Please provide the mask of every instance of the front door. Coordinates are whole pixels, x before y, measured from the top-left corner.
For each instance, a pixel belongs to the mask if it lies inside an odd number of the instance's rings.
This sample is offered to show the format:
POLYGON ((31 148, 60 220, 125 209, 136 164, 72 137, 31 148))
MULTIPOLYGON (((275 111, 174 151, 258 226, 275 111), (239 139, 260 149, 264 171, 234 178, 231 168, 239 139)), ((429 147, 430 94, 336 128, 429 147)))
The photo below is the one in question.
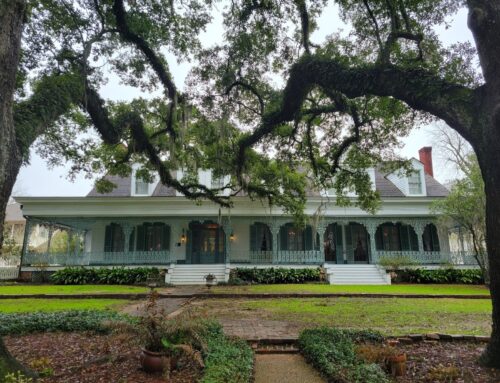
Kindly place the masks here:
POLYGON ((188 262, 195 264, 225 263, 225 238, 223 229, 216 223, 197 223, 191 223, 188 235, 187 258, 188 262))

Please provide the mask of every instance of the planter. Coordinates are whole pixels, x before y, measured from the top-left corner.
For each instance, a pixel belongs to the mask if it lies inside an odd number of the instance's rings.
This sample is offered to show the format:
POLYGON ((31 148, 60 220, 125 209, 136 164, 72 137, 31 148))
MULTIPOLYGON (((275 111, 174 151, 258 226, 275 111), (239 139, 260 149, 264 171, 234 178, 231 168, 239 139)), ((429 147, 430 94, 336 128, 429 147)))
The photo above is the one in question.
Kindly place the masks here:
POLYGON ((404 376, 406 372, 406 364, 407 358, 405 353, 389 357, 387 361, 388 363, 389 370, 392 376, 396 377, 400 376, 404 376))
POLYGON ((141 349, 140 359, 141 365, 144 371, 151 373, 160 373, 164 371, 165 367, 169 368, 170 360, 162 353, 149 351, 145 349, 141 349))

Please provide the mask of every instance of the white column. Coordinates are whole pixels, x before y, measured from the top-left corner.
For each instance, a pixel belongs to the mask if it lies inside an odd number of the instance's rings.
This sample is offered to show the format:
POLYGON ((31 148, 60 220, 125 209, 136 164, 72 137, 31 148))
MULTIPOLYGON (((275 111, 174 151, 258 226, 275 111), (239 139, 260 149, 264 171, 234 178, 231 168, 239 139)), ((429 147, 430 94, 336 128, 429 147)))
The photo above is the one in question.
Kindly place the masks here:
POLYGON ((341 224, 342 232, 342 244, 343 248, 342 251, 343 263, 347 263, 347 250, 346 241, 345 226, 347 226, 343 223, 341 224))
POLYGON ((225 219, 223 223, 223 227, 225 236, 225 263, 228 264, 230 263, 230 259, 231 243, 230 237, 232 232, 232 228, 231 223, 229 219, 225 219))
POLYGON ((277 222, 273 222, 273 223, 270 228, 271 233, 272 237, 272 264, 274 264, 278 259, 278 245, 280 228, 280 224, 277 222))
POLYGON ((376 249, 376 239, 375 241, 376 231, 378 226, 377 222, 372 221, 368 221, 366 225, 366 228, 369 235, 370 247, 370 251, 371 263, 376 264, 374 263, 378 263, 378 257, 376 249))

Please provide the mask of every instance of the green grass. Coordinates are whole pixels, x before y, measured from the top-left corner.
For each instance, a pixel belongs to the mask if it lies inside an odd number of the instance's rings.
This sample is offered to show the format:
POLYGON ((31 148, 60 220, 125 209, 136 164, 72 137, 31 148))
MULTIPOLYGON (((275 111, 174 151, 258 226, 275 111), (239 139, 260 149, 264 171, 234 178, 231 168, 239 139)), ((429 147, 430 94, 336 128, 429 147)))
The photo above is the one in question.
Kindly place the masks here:
POLYGON ((85 294, 90 293, 94 294, 107 293, 146 293, 150 290, 146 287, 118 285, 34 285, 12 284, 7 284, 5 285, 0 285, 0 294, 11 295, 43 294, 85 294))
POLYGON ((395 294, 427 294, 431 295, 444 294, 470 295, 481 294, 489 295, 489 291, 485 286, 469 285, 419 285, 415 284, 401 285, 339 285, 317 284, 277 284, 275 285, 260 285, 238 286, 223 286, 211 288, 214 293, 326 293, 359 293, 382 294, 386 293, 395 294))
POLYGON ((47 312, 75 310, 116 310, 130 301, 125 300, 115 299, 35 299, 23 298, 21 299, 4 299, 0 300, 0 313, 22 313, 42 311, 47 312))
MULTIPOLYGON (((395 335, 417 333, 440 332, 454 334, 473 334, 488 335, 491 330, 491 312, 492 308, 490 300, 445 299, 361 298, 327 298, 303 299, 276 299, 242 300, 238 301, 238 309, 243 310, 256 310, 259 315, 272 319, 303 323, 308 327, 322 325, 359 329, 374 329, 388 335, 395 335)), ((233 310, 237 309, 236 302, 227 302, 233 310)))

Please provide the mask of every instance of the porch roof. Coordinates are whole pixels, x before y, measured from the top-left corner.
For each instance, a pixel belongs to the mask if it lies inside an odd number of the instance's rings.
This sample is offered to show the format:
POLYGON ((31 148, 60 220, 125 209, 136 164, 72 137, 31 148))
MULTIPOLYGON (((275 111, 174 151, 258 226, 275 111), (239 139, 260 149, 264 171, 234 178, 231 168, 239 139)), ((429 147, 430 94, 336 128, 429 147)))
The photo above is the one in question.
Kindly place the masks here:
MULTIPOLYGON (((206 201, 199 205, 194 202, 183 197, 117 197, 113 198, 103 197, 14 197, 21 204, 24 216, 41 217, 146 217, 162 216, 183 217, 198 217, 217 216, 219 212, 219 206, 211 202, 206 201)), ((433 216, 429 209, 430 204, 437 198, 421 197, 395 197, 387 199, 383 199, 381 207, 375 217, 425 217, 433 216)), ((222 209, 222 214, 226 215, 246 217, 255 217, 282 216, 286 213, 281 209, 276 207, 271 210, 259 201, 253 201, 247 197, 235 197, 232 210, 222 209)), ((354 206, 348 207, 337 207, 334 199, 331 198, 322 214, 327 217, 374 217, 374 216, 354 206)), ((326 203, 324 198, 317 197, 308 199, 305 211, 306 215, 314 215, 321 204, 326 203)))

